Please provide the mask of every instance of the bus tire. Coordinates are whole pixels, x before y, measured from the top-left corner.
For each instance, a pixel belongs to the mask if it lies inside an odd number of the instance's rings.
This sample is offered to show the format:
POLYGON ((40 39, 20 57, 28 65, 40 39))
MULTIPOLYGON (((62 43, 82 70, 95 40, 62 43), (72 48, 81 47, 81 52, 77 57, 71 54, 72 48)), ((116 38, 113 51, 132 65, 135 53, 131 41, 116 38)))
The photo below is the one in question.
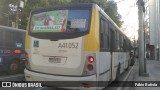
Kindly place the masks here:
POLYGON ((116 74, 116 78, 115 81, 118 81, 120 77, 120 66, 121 66, 119 62, 116 74))
POLYGON ((18 71, 18 66, 19 68, 18 63, 19 62, 13 61, 12 61, 9 66, 9 74, 16 74, 18 71))

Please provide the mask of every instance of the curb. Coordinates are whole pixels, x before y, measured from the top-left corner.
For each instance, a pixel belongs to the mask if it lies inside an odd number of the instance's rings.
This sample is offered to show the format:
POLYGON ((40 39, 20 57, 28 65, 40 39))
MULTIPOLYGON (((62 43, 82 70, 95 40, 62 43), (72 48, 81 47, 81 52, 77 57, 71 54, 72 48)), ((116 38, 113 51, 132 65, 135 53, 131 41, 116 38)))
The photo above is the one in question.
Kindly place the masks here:
MULTIPOLYGON (((133 66, 132 66, 130 70, 126 76, 123 80, 124 81, 128 81, 127 80, 131 73, 134 68, 136 61, 135 62, 133 66)), ((121 87, 118 87, 117 90, 122 90, 124 85, 126 84, 124 83, 126 82, 122 83, 121 87)))

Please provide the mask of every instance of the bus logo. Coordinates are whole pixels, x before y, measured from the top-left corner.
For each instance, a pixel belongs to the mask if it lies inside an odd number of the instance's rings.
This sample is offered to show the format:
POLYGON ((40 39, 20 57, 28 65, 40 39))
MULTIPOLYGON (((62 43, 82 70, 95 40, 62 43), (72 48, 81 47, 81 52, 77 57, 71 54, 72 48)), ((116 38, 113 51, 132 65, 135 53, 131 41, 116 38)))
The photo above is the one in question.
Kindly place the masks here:
POLYGON ((11 82, 2 82, 2 87, 11 87, 11 82))

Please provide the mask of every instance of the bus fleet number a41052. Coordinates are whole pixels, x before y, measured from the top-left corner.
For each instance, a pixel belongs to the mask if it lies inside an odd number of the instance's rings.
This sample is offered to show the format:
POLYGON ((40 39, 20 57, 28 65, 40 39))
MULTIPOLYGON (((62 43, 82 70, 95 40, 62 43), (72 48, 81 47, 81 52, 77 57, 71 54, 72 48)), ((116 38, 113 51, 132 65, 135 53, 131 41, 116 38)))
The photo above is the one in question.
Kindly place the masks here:
POLYGON ((59 43, 58 48, 67 48, 72 49, 70 48, 74 49, 78 49, 78 42, 71 42, 67 43, 63 42, 64 43, 59 43))

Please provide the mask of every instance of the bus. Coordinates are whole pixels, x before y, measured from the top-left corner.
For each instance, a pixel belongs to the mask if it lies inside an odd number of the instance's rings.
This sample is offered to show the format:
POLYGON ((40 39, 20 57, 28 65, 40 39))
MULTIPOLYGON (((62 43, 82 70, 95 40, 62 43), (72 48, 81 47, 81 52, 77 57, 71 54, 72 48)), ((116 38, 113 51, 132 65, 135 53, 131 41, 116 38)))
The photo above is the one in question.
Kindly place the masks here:
MULTIPOLYGON (((33 10, 30 15, 30 20, 29 22, 25 40, 26 59, 25 78, 28 81, 79 81, 79 86, 83 87, 75 87, 74 89, 78 88, 84 90, 85 88, 93 90, 97 90, 104 87, 100 86, 100 81, 102 81, 101 83, 104 83, 113 81, 120 77, 121 74, 128 68, 130 60, 130 40, 126 36, 126 35, 122 33, 117 25, 113 21, 97 4, 90 3, 84 4, 64 5, 44 8, 33 10), (88 83, 84 83, 80 81, 93 81, 97 83, 96 86, 92 86, 88 83)), ((55 87, 57 85, 51 84, 55 87)))
POLYGON ((5 26, 1 26, 0 24, 0 69, 1 67, 0 72, 7 72, 11 74, 20 73, 18 72, 23 72, 25 67, 25 50, 24 46, 25 34, 25 30, 18 29, 5 26))

